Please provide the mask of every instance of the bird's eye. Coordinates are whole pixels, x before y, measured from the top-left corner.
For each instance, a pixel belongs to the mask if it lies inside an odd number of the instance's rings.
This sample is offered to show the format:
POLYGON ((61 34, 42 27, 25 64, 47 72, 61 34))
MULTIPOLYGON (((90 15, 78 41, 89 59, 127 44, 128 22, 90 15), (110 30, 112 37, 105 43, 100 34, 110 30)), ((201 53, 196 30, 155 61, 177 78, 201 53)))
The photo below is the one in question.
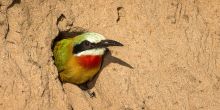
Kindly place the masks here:
POLYGON ((90 45, 90 42, 89 41, 85 41, 85 45, 88 46, 90 45))

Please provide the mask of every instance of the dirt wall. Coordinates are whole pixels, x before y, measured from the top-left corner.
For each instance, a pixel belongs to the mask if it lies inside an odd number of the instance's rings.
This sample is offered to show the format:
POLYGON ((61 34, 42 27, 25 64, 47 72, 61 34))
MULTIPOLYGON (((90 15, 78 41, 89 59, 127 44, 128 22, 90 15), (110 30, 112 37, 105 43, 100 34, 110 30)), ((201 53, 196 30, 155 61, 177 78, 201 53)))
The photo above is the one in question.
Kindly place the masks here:
POLYGON ((174 110, 218 110, 220 107, 220 0, 106 0, 42 0, 0 0, 0 108, 4 110, 72 110, 174 110), (54 39, 61 32, 78 32, 83 30, 97 32, 109 38, 122 42, 125 46, 121 48, 114 47, 110 49, 112 53, 106 56, 103 68, 92 89, 88 91, 82 91, 79 87, 72 84, 61 84, 58 78, 58 73, 53 60, 51 48, 54 39))

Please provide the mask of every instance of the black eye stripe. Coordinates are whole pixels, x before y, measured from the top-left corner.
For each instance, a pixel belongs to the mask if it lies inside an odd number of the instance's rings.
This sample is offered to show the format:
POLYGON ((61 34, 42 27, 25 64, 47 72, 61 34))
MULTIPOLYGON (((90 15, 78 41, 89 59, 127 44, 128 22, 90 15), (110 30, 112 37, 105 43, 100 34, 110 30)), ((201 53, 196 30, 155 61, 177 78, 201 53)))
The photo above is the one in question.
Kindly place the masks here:
POLYGON ((76 54, 85 50, 91 49, 95 47, 95 43, 92 43, 87 40, 84 41, 77 45, 75 45, 73 49, 73 53, 76 54))

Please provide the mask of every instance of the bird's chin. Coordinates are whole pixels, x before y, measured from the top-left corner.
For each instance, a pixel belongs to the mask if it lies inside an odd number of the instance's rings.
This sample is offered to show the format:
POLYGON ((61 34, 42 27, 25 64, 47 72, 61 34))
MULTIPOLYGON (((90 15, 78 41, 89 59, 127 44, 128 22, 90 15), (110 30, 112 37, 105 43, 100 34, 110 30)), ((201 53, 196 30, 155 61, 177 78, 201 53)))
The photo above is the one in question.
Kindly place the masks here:
POLYGON ((96 56, 97 55, 104 55, 104 54, 106 50, 106 48, 95 48, 97 49, 92 49, 86 50, 76 54, 73 55, 77 56, 81 56, 92 55, 96 56))

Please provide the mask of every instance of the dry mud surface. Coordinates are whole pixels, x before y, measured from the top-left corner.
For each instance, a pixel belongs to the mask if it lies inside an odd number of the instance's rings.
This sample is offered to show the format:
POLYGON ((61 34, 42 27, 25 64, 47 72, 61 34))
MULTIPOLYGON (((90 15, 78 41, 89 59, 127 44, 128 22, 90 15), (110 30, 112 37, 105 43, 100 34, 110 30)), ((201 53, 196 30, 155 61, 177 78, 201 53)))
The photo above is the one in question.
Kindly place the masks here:
POLYGON ((0 109, 4 110, 103 110, 220 110, 220 0, 90 0, 0 0, 0 109), (105 67, 101 72, 93 88, 87 92, 83 91, 75 85, 69 84, 62 85, 57 77, 58 73, 53 61, 51 47, 54 38, 61 32, 77 32, 83 29, 100 33, 110 39, 114 39, 122 42, 125 46, 121 48, 110 48, 112 54, 107 56, 104 63, 105 67), (133 68, 129 67, 130 64, 133 68))

